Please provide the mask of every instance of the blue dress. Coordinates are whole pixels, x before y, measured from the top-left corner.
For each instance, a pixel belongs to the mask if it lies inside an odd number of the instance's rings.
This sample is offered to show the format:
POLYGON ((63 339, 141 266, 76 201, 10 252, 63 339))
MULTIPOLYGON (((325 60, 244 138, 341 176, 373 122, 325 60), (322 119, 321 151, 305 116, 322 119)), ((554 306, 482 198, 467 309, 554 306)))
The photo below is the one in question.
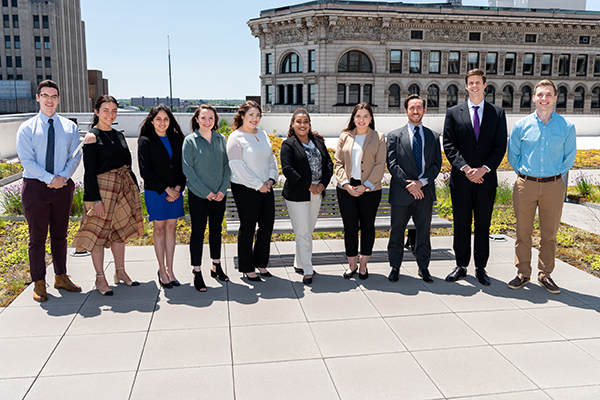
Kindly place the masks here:
MULTIPOLYGON (((162 221, 172 219, 177 219, 184 216, 183 201, 183 193, 175 202, 170 202, 166 201, 167 195, 166 191, 159 195, 156 191, 149 190, 145 190, 145 202, 149 217, 149 221, 155 221, 153 220, 162 221)), ((160 137, 171 158, 173 154, 171 146, 168 137, 160 137)))

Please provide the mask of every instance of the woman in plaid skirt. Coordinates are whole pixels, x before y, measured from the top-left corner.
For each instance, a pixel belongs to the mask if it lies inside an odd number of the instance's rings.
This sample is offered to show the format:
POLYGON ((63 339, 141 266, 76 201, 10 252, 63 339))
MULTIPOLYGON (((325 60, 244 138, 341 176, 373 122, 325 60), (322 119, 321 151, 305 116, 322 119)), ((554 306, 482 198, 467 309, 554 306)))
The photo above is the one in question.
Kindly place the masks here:
POLYGON ((96 287, 102 295, 113 295, 104 274, 104 248, 111 248, 115 265, 114 280, 116 285, 122 281, 129 286, 138 286, 139 282, 131 280, 125 270, 124 258, 125 244, 128 239, 141 236, 144 232, 143 221, 139 191, 135 176, 131 170, 131 157, 124 134, 110 127, 117 116, 118 103, 114 97, 105 95, 98 98, 94 108, 93 127, 86 136, 83 150, 84 160, 84 199, 86 212, 80 228, 73 241, 73 245, 76 249, 90 251, 94 268, 96 272, 96 287))

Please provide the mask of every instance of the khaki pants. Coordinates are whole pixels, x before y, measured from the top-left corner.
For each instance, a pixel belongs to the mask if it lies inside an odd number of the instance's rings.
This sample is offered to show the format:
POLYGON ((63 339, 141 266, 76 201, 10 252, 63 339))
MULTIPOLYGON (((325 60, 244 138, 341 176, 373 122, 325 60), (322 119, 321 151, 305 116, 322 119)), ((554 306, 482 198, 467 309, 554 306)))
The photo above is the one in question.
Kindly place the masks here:
POLYGON ((549 277, 555 268, 556 237, 561 217, 566 188, 565 184, 562 179, 553 182, 539 183, 518 177, 513 190, 513 203, 516 219, 515 262, 519 273, 525 277, 531 277, 532 267, 531 269, 532 237, 535 213, 538 208, 541 239, 538 260, 538 278, 549 277))

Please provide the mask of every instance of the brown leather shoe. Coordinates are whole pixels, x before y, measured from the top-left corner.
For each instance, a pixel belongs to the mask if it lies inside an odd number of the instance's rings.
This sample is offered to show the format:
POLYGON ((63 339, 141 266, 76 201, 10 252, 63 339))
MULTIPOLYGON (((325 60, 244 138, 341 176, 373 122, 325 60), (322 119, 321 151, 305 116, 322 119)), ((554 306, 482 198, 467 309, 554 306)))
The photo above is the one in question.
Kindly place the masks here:
POLYGON ((62 288, 68 291, 76 292, 80 292, 82 290, 80 286, 77 285, 72 282, 67 274, 63 274, 61 275, 57 275, 55 276, 54 287, 58 289, 62 288))
POLYGON ((48 298, 46 288, 46 281, 44 280, 39 280, 34 282, 33 299, 38 302, 44 302, 48 300, 48 298))

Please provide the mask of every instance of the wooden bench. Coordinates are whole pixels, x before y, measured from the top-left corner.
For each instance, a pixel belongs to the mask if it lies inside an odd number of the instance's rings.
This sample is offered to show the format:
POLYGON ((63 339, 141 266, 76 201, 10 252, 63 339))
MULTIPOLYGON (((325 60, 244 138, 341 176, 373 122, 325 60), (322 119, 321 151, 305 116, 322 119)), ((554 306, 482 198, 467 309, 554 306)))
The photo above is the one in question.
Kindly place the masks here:
MULTIPOLYGON (((319 217, 316 224, 315 231, 322 232, 332 232, 343 231, 343 224, 340 212, 339 205, 335 188, 327 188, 325 196, 322 201, 319 217)), ((282 195, 282 189, 274 189, 275 199, 275 214, 274 233, 293 233, 292 225, 289 216, 285 200, 282 195)), ((376 230, 387 230, 391 229, 391 206, 388 201, 389 193, 389 187, 382 188, 382 197, 377 214, 375 224, 376 230)), ((227 234, 237 234, 240 225, 237 208, 230 189, 227 193, 226 211, 227 234)), ((434 205, 431 228, 452 228, 452 223, 438 216, 436 207, 434 205)), ((407 226, 408 230, 415 227, 411 218, 407 226)))

